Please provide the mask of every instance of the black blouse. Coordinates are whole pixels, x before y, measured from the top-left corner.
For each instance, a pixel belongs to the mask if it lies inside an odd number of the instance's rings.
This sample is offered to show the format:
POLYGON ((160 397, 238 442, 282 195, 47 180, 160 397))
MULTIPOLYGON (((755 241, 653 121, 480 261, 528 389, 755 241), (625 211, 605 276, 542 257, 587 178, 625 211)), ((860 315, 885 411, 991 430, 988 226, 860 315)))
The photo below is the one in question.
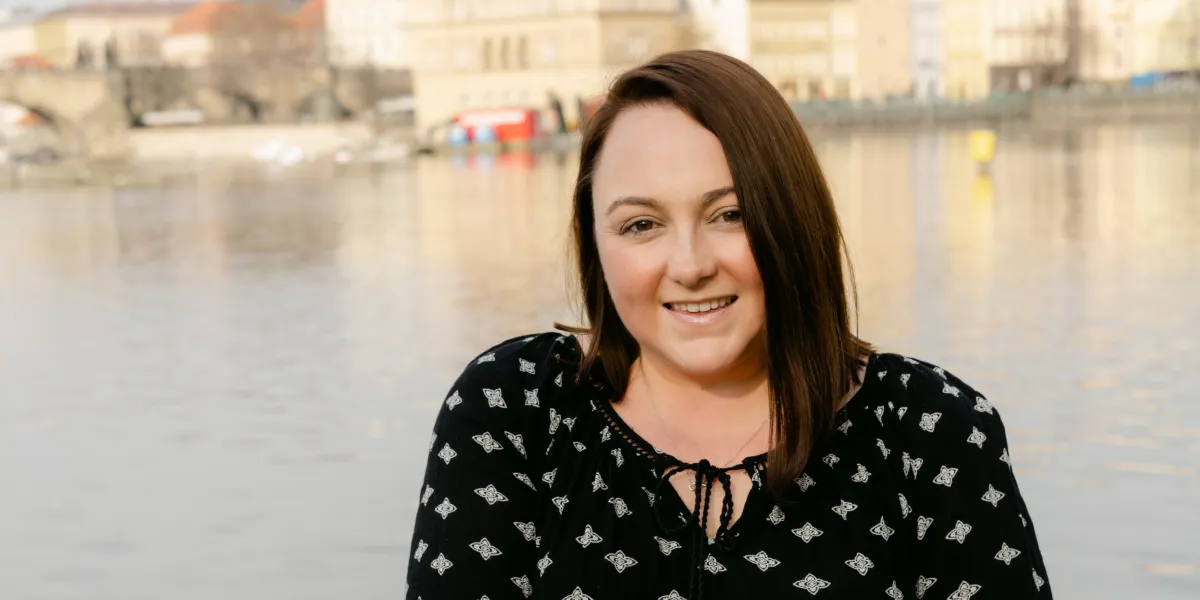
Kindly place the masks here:
MULTIPOLYGON (((765 490, 765 456, 749 457, 742 464, 754 481, 741 517, 711 540, 662 474, 679 463, 641 439, 613 410, 603 386, 575 382, 580 349, 574 337, 548 333, 503 342, 472 361, 451 389, 436 421, 419 502, 408 571, 407 599, 501 600, 506 598, 695 600, 753 597, 871 599, 1050 599, 1052 595, 1034 529, 1013 474, 1003 423, 993 405, 962 381, 935 365, 891 353, 871 356, 864 385, 838 414, 838 430, 817 445, 808 468, 779 499, 765 490)), ((703 463, 704 480, 720 486, 721 473, 703 463)))

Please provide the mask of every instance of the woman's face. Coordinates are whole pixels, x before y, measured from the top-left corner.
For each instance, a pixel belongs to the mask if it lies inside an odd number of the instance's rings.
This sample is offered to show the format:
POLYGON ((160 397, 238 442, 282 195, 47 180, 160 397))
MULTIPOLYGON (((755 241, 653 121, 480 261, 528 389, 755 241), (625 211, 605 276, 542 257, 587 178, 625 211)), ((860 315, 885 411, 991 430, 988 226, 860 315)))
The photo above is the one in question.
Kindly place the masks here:
POLYGON ((627 109, 616 118, 605 140, 592 182, 598 252, 609 292, 624 325, 639 344, 641 356, 687 376, 700 379, 753 376, 765 369, 763 340, 765 316, 762 282, 745 233, 729 167, 718 138, 680 110, 664 104, 627 109))

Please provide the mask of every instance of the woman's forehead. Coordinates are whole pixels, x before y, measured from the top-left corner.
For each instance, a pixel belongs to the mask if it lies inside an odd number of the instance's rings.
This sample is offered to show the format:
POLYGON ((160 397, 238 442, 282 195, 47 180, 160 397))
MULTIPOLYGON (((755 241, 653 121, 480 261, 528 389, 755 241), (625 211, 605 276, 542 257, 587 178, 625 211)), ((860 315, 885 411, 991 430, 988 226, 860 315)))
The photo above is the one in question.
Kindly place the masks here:
POLYGON ((719 139, 681 110, 671 106, 647 106, 626 110, 616 118, 605 140, 593 179, 593 200, 599 213, 604 214, 612 203, 627 197, 650 198, 664 203, 679 202, 699 202, 705 193, 732 185, 732 178, 719 139))

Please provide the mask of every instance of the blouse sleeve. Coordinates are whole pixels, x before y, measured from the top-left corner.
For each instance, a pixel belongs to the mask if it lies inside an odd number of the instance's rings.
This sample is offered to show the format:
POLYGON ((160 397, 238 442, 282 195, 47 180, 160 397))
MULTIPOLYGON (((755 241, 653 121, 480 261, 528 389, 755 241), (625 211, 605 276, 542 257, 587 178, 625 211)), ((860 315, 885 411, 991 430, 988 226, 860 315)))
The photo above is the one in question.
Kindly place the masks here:
POLYGON ((960 380, 942 370, 923 363, 914 370, 930 369, 926 376, 914 372, 908 385, 912 401, 907 409, 913 413, 900 418, 904 441, 901 458, 905 478, 911 482, 913 521, 915 538, 913 560, 916 599, 928 596, 953 600, 1050 599, 1052 594, 1033 524, 1014 475, 1004 425, 997 410, 987 399, 960 380))
POLYGON ((553 365, 543 343, 523 341, 502 343, 471 362, 448 393, 436 419, 418 506, 409 560, 407 598, 414 600, 473 599, 485 596, 493 600, 530 597, 536 566, 537 535, 533 516, 538 494, 535 480, 542 478, 539 445, 534 429, 541 430, 538 389, 553 365))

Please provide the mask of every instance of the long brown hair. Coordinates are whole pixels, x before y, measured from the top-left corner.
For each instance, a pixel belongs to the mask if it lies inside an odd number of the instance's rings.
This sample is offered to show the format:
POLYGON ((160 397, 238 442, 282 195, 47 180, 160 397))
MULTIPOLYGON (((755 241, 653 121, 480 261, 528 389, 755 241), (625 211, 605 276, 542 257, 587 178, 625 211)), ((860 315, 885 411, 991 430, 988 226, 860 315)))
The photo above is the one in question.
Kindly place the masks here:
POLYGON ((857 381, 860 359, 874 350, 852 332, 842 264, 844 241, 831 194, 805 132, 784 99, 764 77, 740 60, 711 51, 689 50, 664 54, 619 76, 587 126, 582 141, 579 172, 574 192, 574 237, 582 297, 589 327, 567 329, 591 336, 580 366, 581 375, 597 371, 616 398, 622 398, 628 385, 630 366, 638 355, 638 345, 622 323, 610 298, 596 245, 592 182, 605 137, 617 116, 631 107, 667 103, 685 112, 719 138, 728 163, 750 246, 764 287, 767 370, 771 395, 772 445, 768 459, 768 486, 778 492, 805 469, 814 445, 834 428, 837 406, 857 381))

